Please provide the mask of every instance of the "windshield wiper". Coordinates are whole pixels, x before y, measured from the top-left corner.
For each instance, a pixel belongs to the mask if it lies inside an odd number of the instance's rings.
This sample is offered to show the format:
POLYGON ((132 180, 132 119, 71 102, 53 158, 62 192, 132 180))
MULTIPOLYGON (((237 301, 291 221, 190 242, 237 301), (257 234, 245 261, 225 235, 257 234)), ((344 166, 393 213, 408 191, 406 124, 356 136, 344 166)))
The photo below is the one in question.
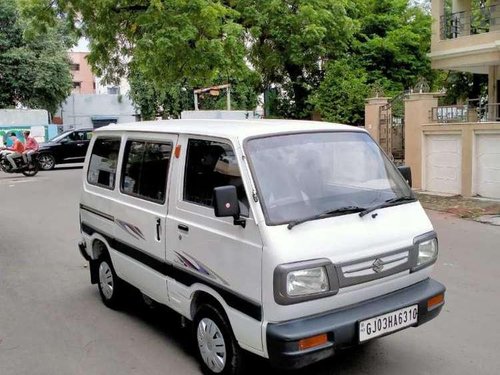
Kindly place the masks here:
POLYGON ((324 211, 324 212, 317 214, 298 220, 292 221, 288 224, 287 228, 290 230, 295 226, 309 221, 316 220, 328 217, 340 215, 350 213, 361 212, 367 209, 366 208, 355 206, 347 206, 345 207, 341 207, 336 209, 324 211))
POLYGON ((417 200, 414 197, 410 196, 402 196, 404 197, 399 197, 390 199, 380 204, 375 205, 366 209, 359 213, 359 216, 362 217, 378 209, 387 207, 399 204, 400 203, 409 202, 413 202, 417 200))

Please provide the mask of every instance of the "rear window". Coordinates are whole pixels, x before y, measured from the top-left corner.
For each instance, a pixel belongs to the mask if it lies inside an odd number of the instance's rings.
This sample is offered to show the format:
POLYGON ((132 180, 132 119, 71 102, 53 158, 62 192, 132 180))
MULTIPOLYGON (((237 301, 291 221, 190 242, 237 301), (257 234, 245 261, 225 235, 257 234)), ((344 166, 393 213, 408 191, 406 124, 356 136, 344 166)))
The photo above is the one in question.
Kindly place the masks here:
POLYGON ((158 203, 164 203, 166 195, 167 177, 173 144, 171 143, 166 143, 139 141, 127 141, 125 150, 121 186, 122 193, 158 203))
POLYGON ((94 185, 108 189, 113 190, 115 186, 116 172, 119 151, 121 140, 118 138, 99 138, 95 140, 90 159, 87 177, 88 183, 94 185))

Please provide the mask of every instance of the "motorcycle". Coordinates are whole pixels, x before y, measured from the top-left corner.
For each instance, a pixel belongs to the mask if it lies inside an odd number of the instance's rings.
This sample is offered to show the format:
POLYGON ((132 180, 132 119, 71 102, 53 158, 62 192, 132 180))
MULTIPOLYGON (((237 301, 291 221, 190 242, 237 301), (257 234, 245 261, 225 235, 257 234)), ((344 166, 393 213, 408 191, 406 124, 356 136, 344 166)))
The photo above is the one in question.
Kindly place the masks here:
POLYGON ((21 173, 28 177, 32 177, 37 174, 39 169, 37 159, 37 153, 34 153, 26 157, 27 161, 26 162, 24 156, 15 158, 14 160, 17 166, 15 170, 7 158, 4 154, 0 153, 0 170, 6 173, 21 173))

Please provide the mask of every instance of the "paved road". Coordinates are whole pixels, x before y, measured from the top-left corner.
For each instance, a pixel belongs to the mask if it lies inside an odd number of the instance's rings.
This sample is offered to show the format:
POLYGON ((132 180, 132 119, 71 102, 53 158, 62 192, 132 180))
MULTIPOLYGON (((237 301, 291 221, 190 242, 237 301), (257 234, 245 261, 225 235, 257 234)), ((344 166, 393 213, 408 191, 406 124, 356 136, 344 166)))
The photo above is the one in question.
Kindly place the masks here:
MULTIPOLYGON (((132 300, 124 311, 116 312, 105 308, 100 301, 96 287, 90 285, 88 271, 76 248, 78 238, 78 200, 81 169, 63 169, 41 173, 33 179, 0 175, 0 375, 21 374, 37 375, 68 374, 196 374, 200 372, 189 345, 188 333, 178 327, 176 316, 162 311, 152 312, 142 308, 138 301, 132 300)), ((448 286, 447 303, 441 317, 418 329, 410 329, 343 353, 332 359, 307 369, 303 374, 498 374, 500 367, 499 291, 500 269, 500 228, 459 219, 431 211, 431 218, 440 236, 440 254, 435 273, 436 278, 448 286)), ((248 373, 269 371, 267 364, 253 359, 248 373)))

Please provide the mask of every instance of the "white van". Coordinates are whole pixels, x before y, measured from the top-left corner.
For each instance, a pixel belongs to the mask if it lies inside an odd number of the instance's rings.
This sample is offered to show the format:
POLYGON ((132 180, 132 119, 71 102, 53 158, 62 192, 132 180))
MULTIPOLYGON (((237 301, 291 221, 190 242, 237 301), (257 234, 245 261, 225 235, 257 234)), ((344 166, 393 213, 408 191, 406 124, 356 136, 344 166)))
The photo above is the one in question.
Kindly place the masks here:
POLYGON ((168 306, 193 323, 193 336, 203 371, 210 373, 236 373, 241 367, 242 349, 267 358, 277 367, 299 368, 333 355, 335 351, 410 327, 417 327, 438 315, 444 303, 445 286, 429 278, 438 253, 438 241, 431 223, 404 178, 366 131, 353 127, 321 122, 289 121, 269 121, 179 120, 108 126, 95 131, 86 158, 80 208, 81 235, 80 252, 90 263, 91 283, 97 283, 103 302, 110 307, 117 307, 127 283, 140 290, 146 298, 168 306))

